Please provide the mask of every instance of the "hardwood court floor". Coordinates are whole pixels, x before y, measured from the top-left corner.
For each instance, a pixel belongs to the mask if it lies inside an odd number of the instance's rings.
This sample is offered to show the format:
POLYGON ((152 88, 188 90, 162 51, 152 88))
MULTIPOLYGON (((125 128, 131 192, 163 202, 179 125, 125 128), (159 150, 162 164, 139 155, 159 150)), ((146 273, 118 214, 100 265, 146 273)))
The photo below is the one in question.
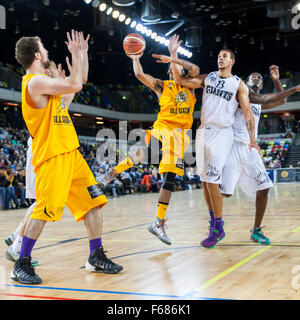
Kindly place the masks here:
POLYGON ((90 273, 79 267, 84 266, 89 253, 88 240, 83 222, 76 223, 67 209, 61 221, 47 224, 33 251, 33 258, 40 262, 37 272, 44 281, 40 286, 26 286, 13 281, 9 276, 13 264, 5 259, 6 248, 2 240, 15 229, 25 214, 25 210, 0 211, 0 267, 6 272, 6 283, 0 294, 0 299, 142 299, 173 299, 300 299, 300 185, 292 185, 276 185, 271 191, 266 215, 264 220, 265 234, 271 238, 272 246, 260 246, 250 242, 250 229, 253 225, 254 213, 254 201, 244 196, 243 192, 237 192, 233 198, 224 200, 224 214, 226 238, 214 249, 205 249, 200 246, 200 242, 208 231, 208 216, 202 190, 183 191, 174 193, 167 215, 168 221, 167 233, 173 242, 171 246, 165 245, 147 231, 147 226, 154 218, 157 205, 157 194, 131 195, 110 199, 103 211, 104 217, 103 244, 108 256, 125 268, 117 275, 90 273))

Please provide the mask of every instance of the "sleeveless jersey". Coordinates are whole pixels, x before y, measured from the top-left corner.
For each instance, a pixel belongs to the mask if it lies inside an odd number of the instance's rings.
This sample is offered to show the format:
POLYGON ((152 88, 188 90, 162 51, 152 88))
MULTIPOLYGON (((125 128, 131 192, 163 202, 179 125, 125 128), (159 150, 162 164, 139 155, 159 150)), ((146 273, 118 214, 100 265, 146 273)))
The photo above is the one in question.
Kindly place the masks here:
POLYGON ((32 147, 33 159, 32 163, 36 171, 39 165, 53 157, 65 153, 73 151, 79 147, 79 143, 77 135, 63 98, 59 95, 49 96, 47 105, 43 108, 34 108, 30 105, 30 101, 27 89, 27 85, 29 80, 36 76, 35 74, 26 74, 22 80, 22 114, 27 127, 33 141, 32 147))
POLYGON ((238 102, 236 99, 237 92, 240 82, 240 78, 236 76, 226 78, 222 78, 218 75, 218 71, 216 71, 211 73, 206 77, 205 82, 205 87, 203 91, 203 95, 201 115, 201 126, 211 126, 217 128, 224 128, 231 127, 234 122, 234 115, 236 111, 238 106, 238 102))
MULTIPOLYGON (((235 141, 247 144, 251 143, 250 142, 250 140, 248 132, 243 114, 241 108, 238 108, 235 115, 235 120, 233 126, 234 139, 235 141)), ((250 106, 254 117, 255 125, 255 138, 257 139, 258 130, 258 126, 261 112, 261 104, 254 104, 250 103, 250 106)))
POLYGON ((189 89, 181 86, 177 84, 173 81, 163 81, 164 87, 163 91, 159 99, 160 111, 158 117, 153 126, 153 128, 158 129, 165 127, 172 130, 177 129, 191 129, 193 122, 193 115, 194 107, 196 100, 195 94, 192 95, 189 89))

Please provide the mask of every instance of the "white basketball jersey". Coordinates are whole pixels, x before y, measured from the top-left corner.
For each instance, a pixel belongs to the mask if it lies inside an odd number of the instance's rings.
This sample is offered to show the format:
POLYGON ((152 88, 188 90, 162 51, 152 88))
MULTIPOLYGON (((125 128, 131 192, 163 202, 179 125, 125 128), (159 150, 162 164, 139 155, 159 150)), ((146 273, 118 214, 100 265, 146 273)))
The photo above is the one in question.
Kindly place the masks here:
POLYGON ((216 71, 211 73, 206 77, 205 82, 205 87, 203 91, 202 107, 201 116, 201 126, 211 126, 217 128, 225 128, 230 127, 233 125, 235 117, 234 116, 238 106, 238 103, 236 99, 237 92, 240 82, 240 78, 236 76, 229 77, 227 78, 223 78, 218 75, 218 71, 216 71))
MULTIPOLYGON (((235 114, 235 120, 233 126, 234 140, 240 142, 247 144, 251 143, 250 142, 249 134, 247 129, 245 120, 243 114, 242 109, 238 108, 235 114)), ((255 127, 255 137, 257 140, 258 129, 258 125, 260 117, 261 111, 261 104, 254 104, 250 103, 250 106, 254 117, 255 127)))

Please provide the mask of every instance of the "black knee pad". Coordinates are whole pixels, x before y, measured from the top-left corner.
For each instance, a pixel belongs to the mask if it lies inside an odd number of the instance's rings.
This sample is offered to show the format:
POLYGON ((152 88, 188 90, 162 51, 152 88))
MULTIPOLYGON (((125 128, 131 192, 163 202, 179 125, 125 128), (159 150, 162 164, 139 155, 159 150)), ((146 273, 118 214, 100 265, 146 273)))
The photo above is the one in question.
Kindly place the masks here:
POLYGON ((161 187, 166 190, 173 191, 174 189, 175 184, 175 180, 176 174, 171 172, 166 172, 164 175, 163 182, 161 187))

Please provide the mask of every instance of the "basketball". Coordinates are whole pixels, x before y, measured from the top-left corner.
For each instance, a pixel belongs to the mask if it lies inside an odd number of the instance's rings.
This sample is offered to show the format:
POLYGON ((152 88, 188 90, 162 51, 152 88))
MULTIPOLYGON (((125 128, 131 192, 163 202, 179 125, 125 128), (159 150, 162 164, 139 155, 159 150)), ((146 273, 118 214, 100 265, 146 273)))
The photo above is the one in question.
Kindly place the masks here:
POLYGON ((125 52, 129 55, 140 55, 144 52, 146 45, 145 39, 140 35, 136 33, 131 33, 133 34, 129 34, 124 38, 123 43, 123 48, 125 52))

